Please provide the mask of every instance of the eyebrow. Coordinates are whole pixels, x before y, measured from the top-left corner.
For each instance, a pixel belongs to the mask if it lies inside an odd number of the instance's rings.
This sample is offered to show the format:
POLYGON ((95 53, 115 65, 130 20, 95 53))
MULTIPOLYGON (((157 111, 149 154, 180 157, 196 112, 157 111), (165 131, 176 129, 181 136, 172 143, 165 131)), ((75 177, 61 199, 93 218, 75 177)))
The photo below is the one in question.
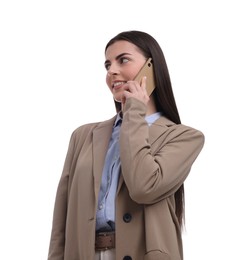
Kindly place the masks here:
MULTIPOLYGON (((126 55, 131 55, 131 53, 123 53, 119 54, 119 55, 115 57, 115 60, 117 60, 123 56, 126 55)), ((106 60, 104 64, 105 65, 111 62, 109 61, 111 60, 106 60)))

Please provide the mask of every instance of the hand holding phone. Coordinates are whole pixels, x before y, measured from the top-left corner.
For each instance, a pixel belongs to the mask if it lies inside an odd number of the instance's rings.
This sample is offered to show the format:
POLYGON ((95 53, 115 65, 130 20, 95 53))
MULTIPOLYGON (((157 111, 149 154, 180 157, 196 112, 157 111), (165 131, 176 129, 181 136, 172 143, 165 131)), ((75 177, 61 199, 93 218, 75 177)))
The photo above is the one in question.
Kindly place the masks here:
POLYGON ((141 80, 145 75, 146 77, 146 90, 148 94, 149 97, 155 88, 155 81, 154 77, 153 66, 152 60, 153 59, 149 58, 141 69, 138 73, 134 80, 139 82, 139 84, 141 84, 141 80))

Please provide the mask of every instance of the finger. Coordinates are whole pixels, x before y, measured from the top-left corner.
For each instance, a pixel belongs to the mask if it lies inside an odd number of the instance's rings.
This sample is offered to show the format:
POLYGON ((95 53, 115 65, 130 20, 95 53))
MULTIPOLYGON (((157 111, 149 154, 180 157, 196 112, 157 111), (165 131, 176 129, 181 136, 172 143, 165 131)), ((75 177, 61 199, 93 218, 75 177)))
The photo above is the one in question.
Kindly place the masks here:
POLYGON ((127 84, 127 90, 131 92, 132 93, 136 92, 137 90, 138 92, 138 88, 136 82, 132 81, 128 81, 127 84))
POLYGON ((124 105, 126 100, 126 98, 124 94, 121 99, 122 104, 124 105))
POLYGON ((147 78, 145 75, 142 79, 141 84, 141 88, 144 92, 145 93, 147 94, 146 87, 147 82, 147 78))

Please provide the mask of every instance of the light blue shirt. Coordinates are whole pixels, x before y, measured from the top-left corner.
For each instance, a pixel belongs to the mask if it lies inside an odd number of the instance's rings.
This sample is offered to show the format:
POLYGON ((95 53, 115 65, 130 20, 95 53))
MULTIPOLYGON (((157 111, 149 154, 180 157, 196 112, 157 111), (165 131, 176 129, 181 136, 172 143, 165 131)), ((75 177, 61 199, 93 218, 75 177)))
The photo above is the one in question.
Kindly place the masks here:
MULTIPOLYGON (((110 231, 115 229, 115 199, 119 176, 120 174, 120 168, 121 164, 120 161, 119 138, 119 134, 122 120, 119 113, 118 114, 113 127, 112 134, 109 144, 108 150, 106 155, 104 167, 102 174, 102 180, 98 200, 98 206, 96 216, 96 230, 101 231, 101 230, 110 231)), ((158 119, 162 114, 158 112, 151 115, 145 117, 146 120, 149 126, 158 119)))

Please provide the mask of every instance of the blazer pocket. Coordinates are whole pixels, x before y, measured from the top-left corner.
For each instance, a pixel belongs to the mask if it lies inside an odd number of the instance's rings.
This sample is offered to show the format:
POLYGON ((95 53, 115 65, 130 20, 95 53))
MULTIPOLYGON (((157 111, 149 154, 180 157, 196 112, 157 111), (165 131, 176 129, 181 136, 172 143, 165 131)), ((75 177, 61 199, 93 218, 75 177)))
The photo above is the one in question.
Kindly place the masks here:
POLYGON ((169 255, 158 250, 154 250, 152 251, 151 251, 145 254, 147 255, 144 256, 144 260, 175 260, 177 259, 172 259, 169 255))

